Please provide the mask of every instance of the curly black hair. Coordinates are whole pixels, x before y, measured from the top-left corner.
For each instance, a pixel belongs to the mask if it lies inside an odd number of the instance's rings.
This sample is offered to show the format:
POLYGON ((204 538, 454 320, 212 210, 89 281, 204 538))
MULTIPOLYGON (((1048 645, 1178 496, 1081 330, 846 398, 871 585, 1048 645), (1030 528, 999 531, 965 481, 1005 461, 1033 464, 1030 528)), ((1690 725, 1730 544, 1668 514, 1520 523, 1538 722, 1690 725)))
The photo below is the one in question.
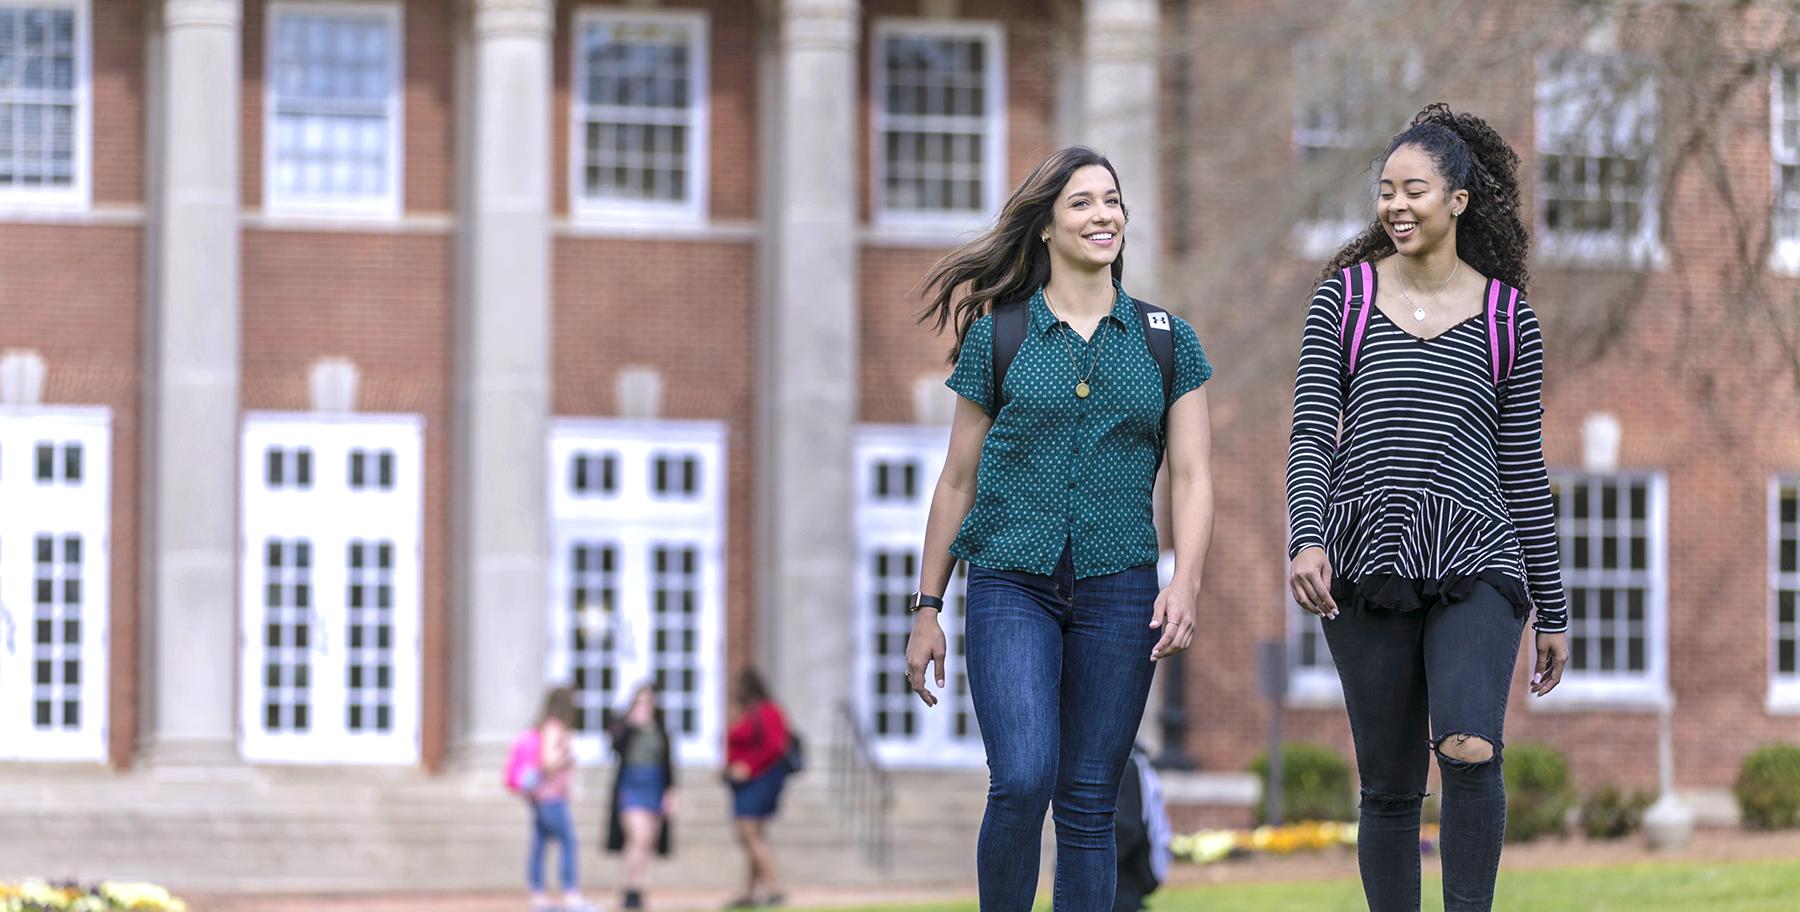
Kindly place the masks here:
MULTIPOLYGON (((1428 105, 1390 143, 1383 162, 1402 146, 1415 146, 1429 155, 1448 184, 1446 193, 1467 188, 1470 200, 1457 222, 1457 255, 1483 274, 1524 290, 1528 281, 1527 260, 1530 242, 1519 207, 1519 157, 1491 125, 1473 114, 1453 112, 1445 102, 1428 105)), ((1395 245, 1377 219, 1338 251, 1320 274, 1321 283, 1347 266, 1395 253, 1395 245)))

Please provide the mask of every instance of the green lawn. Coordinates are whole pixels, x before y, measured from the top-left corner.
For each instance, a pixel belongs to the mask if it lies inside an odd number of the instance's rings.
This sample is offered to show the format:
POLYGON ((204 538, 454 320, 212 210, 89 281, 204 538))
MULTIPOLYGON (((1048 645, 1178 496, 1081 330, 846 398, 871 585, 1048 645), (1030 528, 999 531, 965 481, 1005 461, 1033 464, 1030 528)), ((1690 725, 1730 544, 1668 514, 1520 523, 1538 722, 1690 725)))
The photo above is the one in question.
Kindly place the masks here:
MULTIPOLYGON (((1800 861, 1724 864, 1642 865, 1502 873, 1495 912, 1766 912, 1800 912, 1800 861)), ((1267 884, 1188 888, 1157 895, 1150 906, 1151 912, 1366 912, 1359 885, 1352 881, 1287 885, 1267 884)), ((840 912, 977 912, 974 902, 923 906, 884 906, 840 912)), ((1428 876, 1423 887, 1426 912, 1442 909, 1440 881, 1428 876)), ((1039 910, 1048 910, 1048 901, 1040 901, 1039 910)))

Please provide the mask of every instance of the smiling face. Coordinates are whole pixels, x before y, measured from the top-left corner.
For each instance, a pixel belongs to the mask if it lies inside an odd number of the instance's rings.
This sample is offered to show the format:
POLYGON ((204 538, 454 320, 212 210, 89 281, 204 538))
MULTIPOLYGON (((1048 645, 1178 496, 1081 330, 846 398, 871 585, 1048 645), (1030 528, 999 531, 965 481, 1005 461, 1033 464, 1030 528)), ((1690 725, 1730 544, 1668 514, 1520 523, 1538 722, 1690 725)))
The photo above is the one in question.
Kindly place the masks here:
POLYGON ((1116 182, 1108 169, 1100 165, 1087 165, 1075 171, 1055 201, 1050 225, 1046 229, 1053 263, 1088 269, 1103 269, 1111 266, 1122 248, 1126 215, 1116 182))
POLYGON ((1435 250, 1448 241, 1454 250, 1455 218, 1468 205, 1467 189, 1449 192, 1447 183, 1431 156, 1416 145, 1403 145, 1389 156, 1380 176, 1377 218, 1401 255, 1414 256, 1435 250))

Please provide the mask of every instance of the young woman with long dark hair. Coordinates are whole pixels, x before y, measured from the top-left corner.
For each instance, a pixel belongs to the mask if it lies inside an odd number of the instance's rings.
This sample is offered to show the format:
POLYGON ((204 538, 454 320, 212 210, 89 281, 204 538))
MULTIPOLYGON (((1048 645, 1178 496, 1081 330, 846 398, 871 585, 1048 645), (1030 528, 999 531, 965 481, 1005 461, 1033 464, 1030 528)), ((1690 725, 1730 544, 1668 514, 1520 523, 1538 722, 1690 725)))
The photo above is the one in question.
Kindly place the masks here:
POLYGON ((1521 293, 1527 282, 1528 238, 1519 208, 1518 157, 1484 120, 1433 104, 1392 140, 1382 163, 1374 221, 1327 265, 1306 319, 1297 381, 1288 473, 1292 596, 1319 617, 1342 682, 1362 784, 1358 853, 1365 894, 1372 912, 1413 912, 1420 904, 1419 827, 1429 763, 1434 751, 1442 774, 1441 847, 1446 912, 1490 910, 1505 824, 1502 727, 1525 619, 1536 606, 1536 666, 1529 689, 1539 697, 1556 687, 1569 654, 1554 516, 1541 442, 1543 346, 1538 320, 1521 293))
POLYGON ((927 278, 929 305, 922 320, 955 331, 949 387, 958 394, 946 462, 936 486, 925 533, 919 588, 908 605, 917 614, 907 651, 908 684, 929 707, 938 701, 924 677, 935 662, 937 688, 945 686, 945 637, 936 617, 957 559, 967 561, 967 672, 990 771, 989 797, 978 843, 979 902, 984 912, 1026 912, 1032 905, 1039 874, 1040 836, 1046 807, 1053 806, 1058 846, 1053 904, 1060 909, 1111 909, 1116 879, 1114 813, 1121 775, 1143 712, 1155 662, 1188 648, 1212 519, 1207 400, 1202 386, 1212 370, 1189 323, 1130 298, 1122 284, 1127 213, 1114 167, 1094 151, 1080 147, 1060 150, 1033 169, 1008 200, 990 231, 941 260, 927 278), (1152 520, 1152 491, 1165 451, 1171 485, 1176 571, 1169 588, 1157 591, 1158 539, 1152 520))
POLYGON ((654 684, 644 682, 635 689, 628 705, 612 727, 609 740, 617 762, 606 835, 607 851, 624 854, 624 877, 621 909, 642 909, 653 855, 669 856, 672 851, 672 819, 675 804, 676 746, 667 729, 654 684))

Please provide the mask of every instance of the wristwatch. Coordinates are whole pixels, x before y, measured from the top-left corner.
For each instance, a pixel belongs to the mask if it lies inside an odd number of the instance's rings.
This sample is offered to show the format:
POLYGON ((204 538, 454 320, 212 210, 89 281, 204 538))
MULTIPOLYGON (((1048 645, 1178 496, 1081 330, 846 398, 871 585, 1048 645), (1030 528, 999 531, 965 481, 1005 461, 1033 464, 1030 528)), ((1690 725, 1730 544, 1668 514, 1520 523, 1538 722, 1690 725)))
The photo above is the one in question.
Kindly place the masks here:
POLYGON ((915 614, 919 609, 927 607, 942 611, 944 604, 940 597, 925 595, 919 592, 914 592, 909 594, 906 600, 906 607, 908 614, 915 614))

